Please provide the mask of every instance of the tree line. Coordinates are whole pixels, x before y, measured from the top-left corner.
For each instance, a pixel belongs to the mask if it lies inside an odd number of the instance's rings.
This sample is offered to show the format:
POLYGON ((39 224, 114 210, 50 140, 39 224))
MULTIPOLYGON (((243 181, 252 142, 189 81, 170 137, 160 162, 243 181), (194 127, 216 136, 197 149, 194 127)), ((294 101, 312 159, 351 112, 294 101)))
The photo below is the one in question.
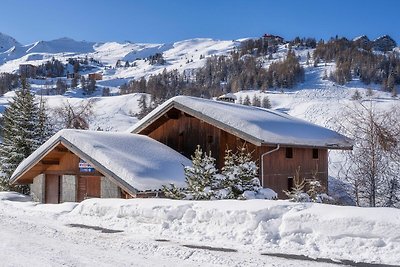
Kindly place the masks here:
POLYGON ((339 84, 343 84, 357 78, 365 84, 375 83, 382 85, 382 89, 390 92, 395 90, 395 85, 400 84, 400 59, 398 54, 392 52, 382 53, 375 53, 373 46, 359 40, 354 41, 343 38, 333 38, 327 42, 321 41, 317 44, 313 57, 316 62, 322 60, 326 62, 336 62, 336 70, 326 75, 327 78, 339 84))
POLYGON ((298 83, 304 81, 304 70, 299 61, 294 51, 289 50, 284 60, 272 62, 268 68, 264 68, 262 64, 257 57, 250 55, 241 56, 240 52, 234 51, 228 56, 212 56, 207 59, 204 66, 191 72, 185 72, 181 73, 177 70, 167 71, 165 68, 162 73, 150 76, 147 80, 143 78, 131 81, 127 84, 120 86, 120 94, 137 93, 146 93, 151 95, 155 101, 162 102, 171 97, 178 95, 185 95, 198 96, 209 98, 217 96, 227 92, 237 92, 243 90, 266 90, 272 88, 292 88, 298 83))

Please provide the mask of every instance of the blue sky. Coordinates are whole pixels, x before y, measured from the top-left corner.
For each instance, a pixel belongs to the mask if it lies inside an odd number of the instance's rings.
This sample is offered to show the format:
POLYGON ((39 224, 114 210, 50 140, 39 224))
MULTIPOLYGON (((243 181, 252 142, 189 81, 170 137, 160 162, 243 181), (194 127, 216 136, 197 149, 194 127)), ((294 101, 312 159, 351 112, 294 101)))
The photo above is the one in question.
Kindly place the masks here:
POLYGON ((219 0, 156 0, 152 1, 118 0, 111 1, 101 0, 70 0, 66 1, 54 0, 1 0, 0 31, 12 36, 24 44, 39 40, 49 40, 61 37, 70 37, 78 40, 99 41, 121 41, 128 40, 136 42, 169 42, 198 37, 208 37, 218 39, 234 39, 246 37, 257 37, 265 33, 279 34, 287 39, 299 36, 328 39, 336 34, 350 38, 365 34, 372 39, 388 33, 400 44, 400 1, 394 0, 335 0, 327 1, 323 0, 283 1, 255 0, 231 1, 219 0))

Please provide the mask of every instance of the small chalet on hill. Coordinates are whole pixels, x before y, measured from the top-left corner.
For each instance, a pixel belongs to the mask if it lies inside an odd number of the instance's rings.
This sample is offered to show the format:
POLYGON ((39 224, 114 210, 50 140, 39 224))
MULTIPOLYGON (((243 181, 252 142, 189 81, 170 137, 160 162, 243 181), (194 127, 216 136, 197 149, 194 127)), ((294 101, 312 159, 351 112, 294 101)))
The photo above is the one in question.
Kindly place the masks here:
POLYGON ((70 201, 74 202, 93 197, 114 198, 146 197, 153 196, 165 184, 174 183, 181 187, 185 185, 184 173, 182 165, 191 165, 190 160, 168 147, 146 136, 126 133, 117 133, 75 130, 62 130, 53 136, 20 164, 11 177, 11 184, 31 184, 31 192, 35 200, 44 203, 58 203, 70 201))
POLYGON ((260 168, 260 176, 261 184, 276 191, 280 197, 285 197, 282 191, 290 189, 293 184, 293 177, 296 169, 300 168, 300 175, 306 179, 315 174, 325 188, 327 189, 328 172, 328 149, 352 149, 351 140, 336 132, 293 117, 283 113, 261 108, 199 98, 182 96, 177 96, 165 102, 128 130, 132 133, 146 135, 172 148, 188 158, 193 154, 198 144, 205 151, 210 151, 215 158, 218 166, 222 168, 225 150, 228 148, 234 150, 246 144, 260 168))

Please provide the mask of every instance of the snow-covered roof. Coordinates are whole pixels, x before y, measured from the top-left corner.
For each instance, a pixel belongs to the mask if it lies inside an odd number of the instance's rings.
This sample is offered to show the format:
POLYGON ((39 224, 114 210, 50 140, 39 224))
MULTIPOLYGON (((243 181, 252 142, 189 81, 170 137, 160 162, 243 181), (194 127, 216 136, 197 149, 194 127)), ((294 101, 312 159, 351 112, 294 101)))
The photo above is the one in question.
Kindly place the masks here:
POLYGON ((267 109, 256 107, 192 97, 184 96, 178 96, 170 99, 165 102, 146 116, 127 131, 134 133, 140 133, 150 125, 165 114, 169 109, 175 108, 237 136, 256 145, 278 145, 313 147, 336 149, 352 149, 352 141, 348 138, 336 132, 320 126, 295 118, 284 113, 267 109))
POLYGON ((236 100, 237 98, 235 94, 231 93, 226 93, 228 94, 224 94, 218 97, 217 99, 222 99, 227 98, 236 100))
POLYGON ((156 190, 167 184, 172 183, 183 187, 185 184, 183 165, 191 165, 191 161, 172 149, 157 141, 146 136, 127 133, 104 132, 94 131, 65 129, 60 131, 52 137, 29 156, 17 167, 11 178, 11 182, 14 183, 25 173, 60 143, 72 152, 95 167, 98 171, 105 175, 132 192, 148 190, 156 190))

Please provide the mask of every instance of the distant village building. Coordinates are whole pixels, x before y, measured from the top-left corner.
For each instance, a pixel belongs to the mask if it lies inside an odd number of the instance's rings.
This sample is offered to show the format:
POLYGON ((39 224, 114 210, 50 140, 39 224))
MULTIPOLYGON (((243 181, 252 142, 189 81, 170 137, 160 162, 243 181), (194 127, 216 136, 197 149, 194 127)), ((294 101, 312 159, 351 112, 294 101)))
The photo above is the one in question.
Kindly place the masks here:
POLYGON ((228 94, 224 94, 218 97, 217 100, 220 101, 230 102, 234 103, 237 99, 236 95, 235 95, 232 93, 226 93, 228 94))
POLYGON ((284 43, 284 38, 280 36, 276 35, 268 34, 264 34, 263 37, 266 41, 274 41, 280 44, 283 43, 284 43))
POLYGON ((78 73, 67 73, 67 79, 72 79, 76 78, 79 79, 81 75, 78 73))
POLYGON ((19 67, 19 74, 23 77, 29 78, 33 78, 37 76, 36 75, 37 67, 35 65, 29 64, 20 64, 19 67))
POLYGON ((103 78, 103 77, 102 73, 90 73, 89 75, 88 73, 88 77, 89 79, 98 80, 102 80, 103 78))

